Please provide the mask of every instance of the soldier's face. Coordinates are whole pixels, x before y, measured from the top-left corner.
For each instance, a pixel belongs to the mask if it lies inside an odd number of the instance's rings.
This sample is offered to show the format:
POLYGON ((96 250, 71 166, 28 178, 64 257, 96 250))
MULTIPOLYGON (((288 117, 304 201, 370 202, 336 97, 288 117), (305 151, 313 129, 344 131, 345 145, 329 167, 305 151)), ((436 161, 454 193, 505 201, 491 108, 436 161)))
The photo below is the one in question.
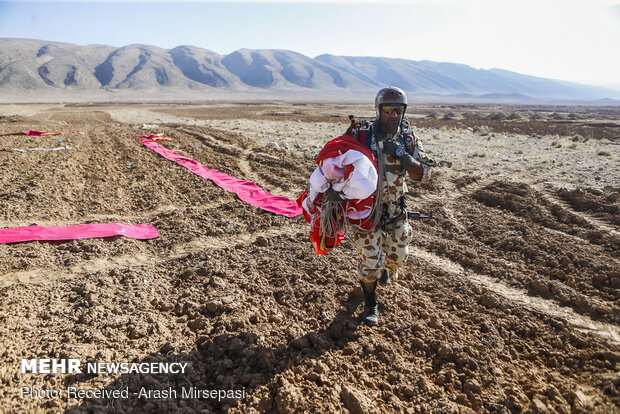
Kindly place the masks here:
POLYGON ((404 113, 405 107, 401 105, 390 105, 384 104, 380 109, 380 123, 382 131, 387 134, 392 134, 396 132, 401 122, 402 117, 404 113))

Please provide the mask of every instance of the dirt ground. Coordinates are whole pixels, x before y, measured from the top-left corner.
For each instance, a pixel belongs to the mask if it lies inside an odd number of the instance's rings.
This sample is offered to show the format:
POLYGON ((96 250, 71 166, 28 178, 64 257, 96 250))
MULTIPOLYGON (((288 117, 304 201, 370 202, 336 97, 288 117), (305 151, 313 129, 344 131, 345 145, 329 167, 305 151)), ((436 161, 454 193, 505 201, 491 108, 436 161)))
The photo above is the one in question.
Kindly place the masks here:
POLYGON ((351 236, 327 256, 314 255, 303 219, 278 216, 246 204, 233 195, 142 146, 135 134, 163 133, 172 139, 160 144, 232 176, 253 181, 274 194, 296 198, 307 185, 316 154, 326 141, 345 132, 348 113, 364 119, 374 116, 371 105, 248 103, 203 105, 143 104, 0 105, 0 133, 29 130, 85 132, 84 135, 0 138, 0 204, 0 229, 37 224, 53 226, 109 222, 154 225, 162 236, 145 242, 122 237, 55 242, 29 242, 0 245, 0 412, 160 412, 473 413, 620 413, 620 107, 579 107, 415 106, 407 111, 425 148, 439 163, 429 184, 409 183, 408 208, 426 213, 432 210, 437 219, 413 222, 415 235, 404 272, 397 281, 379 290, 380 325, 371 328, 358 323, 363 301, 356 279, 356 256, 351 236), (188 370, 182 374, 21 374, 22 358, 75 358, 85 362, 188 362, 188 370), (86 399, 67 398, 66 388, 119 390, 178 390, 177 398, 142 397, 86 399), (240 391, 242 398, 181 398, 181 388, 240 391), (22 387, 60 391, 59 398, 21 396, 22 387), (72 149, 49 152, 14 152, 11 148, 53 148, 65 145, 72 149))

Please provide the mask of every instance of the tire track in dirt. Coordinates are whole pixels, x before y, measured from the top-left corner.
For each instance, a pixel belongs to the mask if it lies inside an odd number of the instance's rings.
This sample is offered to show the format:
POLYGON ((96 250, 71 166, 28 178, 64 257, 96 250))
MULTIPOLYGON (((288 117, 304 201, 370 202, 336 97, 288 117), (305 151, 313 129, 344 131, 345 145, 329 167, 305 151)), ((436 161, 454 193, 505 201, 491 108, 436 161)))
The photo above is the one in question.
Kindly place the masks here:
POLYGON ((180 132, 200 140, 204 143, 207 142, 212 146, 226 149, 232 151, 239 151, 239 148, 233 145, 226 144, 218 141, 213 137, 201 131, 195 131, 185 128, 178 128, 177 130, 180 132))
POLYGON ((455 202, 446 200, 443 206, 443 211, 445 215, 449 222, 453 224, 457 229, 464 233, 468 232, 467 231, 465 227, 458 219, 455 215, 451 205, 455 204, 453 203, 455 202))
POLYGON ((252 148, 248 148, 242 152, 242 156, 239 160, 239 167, 241 171, 245 174, 248 179, 256 183, 260 179, 256 173, 252 169, 248 158, 251 154, 252 148))
MULTIPOLYGON (((236 159, 239 170, 243 173, 247 180, 251 181, 263 189, 267 186, 264 179, 255 171, 250 162, 250 157, 258 148, 254 146, 247 146, 223 143, 212 136, 201 132, 195 132, 185 128, 180 128, 179 131, 199 139, 204 143, 208 140, 208 144, 216 148, 221 148, 231 152, 241 152, 240 156, 236 159)), ((296 197, 299 195, 286 190, 272 181, 267 182, 270 192, 289 197, 296 197)), ((275 164, 279 159, 266 154, 260 154, 269 159, 273 158, 275 164)))
POLYGON ((68 268, 40 268, 23 271, 6 273, 0 277, 0 288, 10 286, 17 283, 32 284, 49 284, 55 280, 82 274, 100 271, 107 271, 111 269, 116 268, 145 265, 153 262, 154 257, 147 254, 136 254, 135 252, 127 255, 112 257, 105 257, 82 261, 68 268))
POLYGON ((578 314, 568 307, 563 307, 541 297, 531 296, 524 290, 511 287, 499 282, 488 276, 465 270, 457 263, 424 250, 417 248, 412 248, 410 253, 445 271, 462 278, 494 293, 512 302, 523 306, 531 310, 562 319, 580 331, 592 333, 610 341, 616 345, 620 345, 620 327, 607 323, 596 321, 586 316, 578 314))
POLYGON ((540 192, 543 199, 552 204, 569 211, 573 214, 581 218, 591 226, 598 229, 609 233, 614 236, 620 236, 620 232, 614 228, 610 227, 610 223, 606 223, 592 215, 581 211, 578 211, 571 207, 570 204, 565 201, 558 198, 551 190, 548 189, 544 192, 540 192))
POLYGON ((0 276, 0 289, 17 283, 32 284, 48 284, 55 280, 78 275, 100 271, 106 272, 115 268, 121 268, 138 267, 151 264, 158 264, 172 260, 176 260, 189 254, 209 250, 221 250, 233 248, 239 245, 251 244, 256 242, 265 243, 269 239, 284 235, 289 236, 296 236, 304 230, 301 225, 298 226, 267 230, 259 232, 249 232, 232 235, 228 237, 211 237, 207 236, 196 238, 186 243, 177 244, 171 247, 170 253, 163 258, 155 252, 142 252, 113 257, 104 257, 81 261, 68 268, 39 268, 15 272, 10 272, 0 276))
POLYGON ((195 253, 205 250, 220 250, 232 248, 236 246, 250 244, 267 239, 273 238, 284 235, 291 236, 295 236, 303 231, 301 224, 300 226, 280 229, 271 229, 259 232, 245 233, 236 234, 225 238, 217 237, 203 237, 194 239, 189 242, 176 245, 172 247, 172 254, 165 260, 177 259, 191 253, 195 253))
POLYGON ((206 121, 193 118, 188 118, 155 111, 151 109, 134 108, 130 111, 106 108, 105 110, 115 121, 128 124, 147 123, 174 123, 186 125, 201 126, 205 126, 208 124, 206 121))

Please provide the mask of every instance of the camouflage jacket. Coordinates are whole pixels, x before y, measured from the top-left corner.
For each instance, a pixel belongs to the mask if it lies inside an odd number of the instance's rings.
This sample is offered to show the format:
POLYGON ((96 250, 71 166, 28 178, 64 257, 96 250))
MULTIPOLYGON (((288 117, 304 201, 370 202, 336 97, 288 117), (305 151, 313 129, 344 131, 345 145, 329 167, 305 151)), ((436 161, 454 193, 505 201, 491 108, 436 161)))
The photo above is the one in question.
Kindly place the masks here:
MULTIPOLYGON (((401 166, 399 161, 383 153, 383 164, 385 167, 385 174, 379 173, 379 178, 384 177, 382 181, 383 191, 382 199, 385 207, 388 219, 392 219, 402 213, 402 209, 404 201, 404 197, 407 192, 407 187, 405 178, 406 172, 401 166)), ((425 153, 421 141, 416 137, 411 128, 408 121, 404 120, 399 129, 391 138, 382 138, 385 140, 393 140, 404 148, 406 152, 413 156, 420 163, 427 167, 431 167, 435 166, 435 161, 425 153)), ((374 132, 374 122, 371 121, 359 128, 351 130, 353 136, 361 142, 368 146, 375 156, 377 156, 377 138, 374 132)))

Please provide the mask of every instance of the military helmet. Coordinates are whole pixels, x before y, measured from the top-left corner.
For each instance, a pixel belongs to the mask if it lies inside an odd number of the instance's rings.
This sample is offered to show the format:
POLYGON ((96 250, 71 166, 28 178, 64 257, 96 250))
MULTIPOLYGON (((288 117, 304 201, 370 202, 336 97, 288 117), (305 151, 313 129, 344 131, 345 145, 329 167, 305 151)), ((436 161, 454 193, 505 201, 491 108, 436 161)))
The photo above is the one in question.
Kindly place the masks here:
POLYGON ((398 104, 402 105, 407 106, 407 98, 405 93, 402 89, 393 86, 389 86, 389 87, 381 89, 377 94, 375 98, 375 108, 379 109, 380 105, 387 104, 398 104))

